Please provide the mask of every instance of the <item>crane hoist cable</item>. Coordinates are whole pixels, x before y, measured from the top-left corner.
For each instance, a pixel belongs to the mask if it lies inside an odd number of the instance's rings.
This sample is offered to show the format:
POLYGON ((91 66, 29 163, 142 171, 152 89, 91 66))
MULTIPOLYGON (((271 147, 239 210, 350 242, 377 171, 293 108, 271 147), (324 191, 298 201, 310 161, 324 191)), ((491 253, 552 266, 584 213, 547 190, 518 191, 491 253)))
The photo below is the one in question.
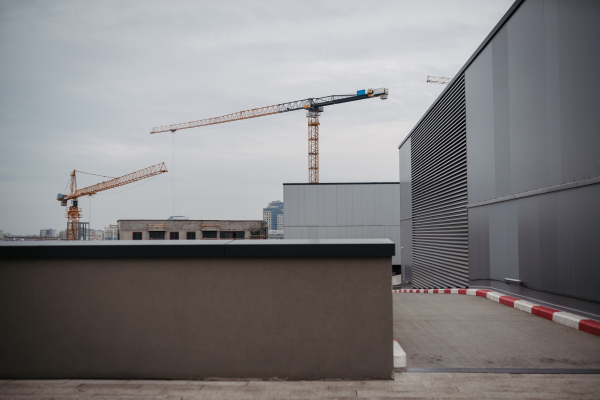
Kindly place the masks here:
POLYGON ((178 130, 200 127, 230 122, 288 112, 300 110, 306 110, 308 119, 308 157, 309 183, 319 183, 319 117, 325 106, 378 97, 381 99, 388 99, 389 90, 386 88, 379 88, 377 89, 363 89, 351 94, 337 95, 305 99, 237 112, 217 117, 169 125, 154 127, 150 133, 170 132, 174 133, 178 130))

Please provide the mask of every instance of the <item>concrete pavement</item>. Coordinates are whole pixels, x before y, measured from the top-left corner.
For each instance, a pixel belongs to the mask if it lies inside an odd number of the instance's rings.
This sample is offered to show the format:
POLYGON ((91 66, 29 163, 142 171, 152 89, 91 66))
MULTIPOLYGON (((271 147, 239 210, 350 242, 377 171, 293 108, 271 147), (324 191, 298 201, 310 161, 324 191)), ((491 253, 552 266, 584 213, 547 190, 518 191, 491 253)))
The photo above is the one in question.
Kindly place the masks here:
POLYGON ((546 375, 418 373, 396 373, 394 381, 300 381, 296 382, 274 381, 116 381, 73 380, 17 381, 0 381, 0 399, 46 400, 55 399, 132 399, 162 399, 177 400, 200 399, 349 399, 363 398, 444 399, 597 399, 600 392, 600 375, 546 375))
POLYGON ((407 368, 477 368, 600 369, 600 338, 476 296, 394 293, 394 336, 407 354, 407 368))

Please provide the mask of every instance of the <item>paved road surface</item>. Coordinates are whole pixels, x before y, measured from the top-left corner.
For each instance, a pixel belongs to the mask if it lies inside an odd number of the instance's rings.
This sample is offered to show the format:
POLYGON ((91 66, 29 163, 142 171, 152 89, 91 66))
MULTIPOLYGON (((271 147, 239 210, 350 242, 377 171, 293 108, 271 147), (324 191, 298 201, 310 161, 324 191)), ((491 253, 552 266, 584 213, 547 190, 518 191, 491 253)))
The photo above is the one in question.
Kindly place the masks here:
POLYGON ((407 368, 487 368, 600 369, 600 337, 576 330, 481 297, 451 294, 430 294, 394 293, 394 336, 407 354, 407 368))

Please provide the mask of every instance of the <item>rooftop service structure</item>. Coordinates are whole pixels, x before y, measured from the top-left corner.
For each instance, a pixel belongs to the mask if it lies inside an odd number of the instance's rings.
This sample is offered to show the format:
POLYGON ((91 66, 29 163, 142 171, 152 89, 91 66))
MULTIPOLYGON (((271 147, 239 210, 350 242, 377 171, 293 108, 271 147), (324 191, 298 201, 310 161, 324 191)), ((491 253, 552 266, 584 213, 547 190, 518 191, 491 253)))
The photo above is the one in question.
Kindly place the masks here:
POLYGON ((402 279, 416 288, 487 287, 596 315, 600 315, 600 171, 600 50, 600 2, 569 0, 517 0, 400 145, 400 236, 402 251, 402 279))

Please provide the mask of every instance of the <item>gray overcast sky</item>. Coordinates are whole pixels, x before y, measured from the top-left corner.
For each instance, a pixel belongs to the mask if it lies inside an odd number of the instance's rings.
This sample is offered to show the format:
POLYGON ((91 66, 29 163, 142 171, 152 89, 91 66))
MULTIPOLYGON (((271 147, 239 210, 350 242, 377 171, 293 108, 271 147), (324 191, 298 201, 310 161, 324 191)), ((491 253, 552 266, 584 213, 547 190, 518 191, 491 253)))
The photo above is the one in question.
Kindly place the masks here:
MULTIPOLYGON (((207 127, 153 135, 148 134, 153 126, 190 121, 310 97, 350 93, 363 88, 389 87, 389 100, 371 99, 329 107, 322 113, 320 131, 320 182, 398 181, 398 145, 438 95, 444 86, 425 83, 428 74, 453 77, 509 8, 513 0, 415 1, 330 1, 312 2, 270 1, 77 1, 0 1, 0 229, 15 234, 35 234, 42 228, 65 229, 65 210, 54 198, 63 190, 73 169, 116 177, 165 161, 170 172, 148 180, 97 194, 91 201, 91 226, 98 230, 120 219, 164 219, 173 213, 172 179, 175 179, 175 212, 196 219, 262 219, 262 208, 270 201, 283 198, 283 182, 307 182, 307 119, 302 111, 207 127)), ((99 182, 101 178, 78 174, 79 188, 99 182)), ((80 199, 84 221, 90 220, 90 199, 80 199)))

